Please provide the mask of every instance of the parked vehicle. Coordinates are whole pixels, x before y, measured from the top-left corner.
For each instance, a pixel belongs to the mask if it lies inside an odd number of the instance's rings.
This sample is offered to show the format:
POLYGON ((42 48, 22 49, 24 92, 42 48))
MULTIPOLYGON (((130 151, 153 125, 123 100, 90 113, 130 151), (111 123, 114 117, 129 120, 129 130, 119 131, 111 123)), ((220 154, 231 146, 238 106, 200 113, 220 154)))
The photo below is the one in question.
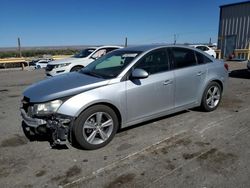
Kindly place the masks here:
POLYGON ((247 66, 249 73, 250 71, 250 60, 248 60, 247 66))
POLYGON ((227 83, 228 75, 227 65, 196 49, 183 46, 172 45, 170 46, 144 46, 127 48, 116 50, 96 60, 80 71, 66 74, 38 82, 24 91, 21 112, 25 125, 25 131, 31 134, 38 133, 42 126, 50 130, 53 145, 61 143, 67 139, 71 142, 73 138, 81 146, 86 149, 96 149, 104 146, 111 141, 118 129, 126 127, 183 110, 199 106, 206 111, 212 111, 217 108, 221 100, 222 94, 227 83))
POLYGON ((83 50, 79 53, 75 55, 70 58, 68 58, 60 60, 53 61, 48 64, 46 68, 46 75, 50 77, 50 76, 54 76, 59 75, 70 72, 78 71, 93 61, 106 54, 112 51, 123 47, 117 46, 103 46, 101 47, 93 47, 87 48, 83 50))
POLYGON ((213 57, 216 58, 216 51, 215 53, 214 49, 211 48, 206 45, 190 45, 193 47, 201 50, 213 57))
POLYGON ((46 68, 48 63, 52 60, 48 60, 46 59, 44 60, 39 60, 39 61, 35 63, 35 69, 37 69, 46 68))

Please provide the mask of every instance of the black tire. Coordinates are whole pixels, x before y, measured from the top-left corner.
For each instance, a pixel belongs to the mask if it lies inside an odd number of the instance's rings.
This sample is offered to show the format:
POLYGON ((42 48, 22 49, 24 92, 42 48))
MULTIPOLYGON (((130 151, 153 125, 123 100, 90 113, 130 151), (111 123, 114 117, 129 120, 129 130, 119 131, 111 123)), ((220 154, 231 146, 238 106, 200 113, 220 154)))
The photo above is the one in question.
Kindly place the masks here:
POLYGON ((69 71, 72 72, 76 72, 83 68, 82 66, 75 66, 69 71))
POLYGON ((220 85, 216 82, 213 82, 209 83, 204 92, 202 98, 201 105, 201 109, 207 112, 213 111, 219 106, 221 99, 222 93, 222 89, 220 85), (211 92, 214 93, 214 96, 211 95, 211 92), (216 87, 217 89, 217 90, 215 89, 216 87))
POLYGON ((116 113, 110 107, 103 105, 96 105, 91 107, 90 107, 81 113, 74 123, 72 131, 76 141, 79 145, 81 147, 85 149, 91 150, 100 148, 106 145, 112 140, 115 135, 117 131, 119 122, 116 113), (96 114, 102 114, 101 116, 101 120, 98 122, 106 121, 103 123, 98 123, 97 117, 98 115, 96 114), (109 121, 113 125, 102 127, 103 124, 109 121), (92 140, 88 138, 90 138, 92 134, 95 134, 93 141, 89 141, 92 140), (105 138, 107 139, 103 139, 103 136, 101 136, 101 132, 108 137, 105 138), (86 128, 86 126, 90 127, 92 128, 86 128), (91 123, 91 126, 87 126, 90 125, 91 123))

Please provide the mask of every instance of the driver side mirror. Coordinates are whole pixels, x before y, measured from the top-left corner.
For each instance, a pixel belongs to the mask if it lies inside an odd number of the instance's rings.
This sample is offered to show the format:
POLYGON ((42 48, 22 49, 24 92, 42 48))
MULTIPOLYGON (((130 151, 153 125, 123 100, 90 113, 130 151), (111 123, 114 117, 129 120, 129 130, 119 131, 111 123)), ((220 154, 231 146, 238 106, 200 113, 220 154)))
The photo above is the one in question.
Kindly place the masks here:
POLYGON ((142 69, 135 69, 132 71, 131 78, 134 79, 144 79, 148 77, 149 76, 148 72, 142 69))

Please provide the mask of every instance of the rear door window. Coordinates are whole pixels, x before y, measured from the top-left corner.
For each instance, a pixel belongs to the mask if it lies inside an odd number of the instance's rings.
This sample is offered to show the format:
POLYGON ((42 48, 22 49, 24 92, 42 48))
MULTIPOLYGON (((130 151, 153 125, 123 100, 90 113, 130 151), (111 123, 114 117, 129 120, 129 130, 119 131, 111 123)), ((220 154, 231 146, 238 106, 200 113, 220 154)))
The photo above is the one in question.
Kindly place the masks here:
POLYGON ((189 66, 193 66, 197 64, 196 61, 195 54, 193 50, 184 48, 179 48, 175 47, 171 49, 173 58, 174 60, 174 67, 175 69, 189 67, 189 66))

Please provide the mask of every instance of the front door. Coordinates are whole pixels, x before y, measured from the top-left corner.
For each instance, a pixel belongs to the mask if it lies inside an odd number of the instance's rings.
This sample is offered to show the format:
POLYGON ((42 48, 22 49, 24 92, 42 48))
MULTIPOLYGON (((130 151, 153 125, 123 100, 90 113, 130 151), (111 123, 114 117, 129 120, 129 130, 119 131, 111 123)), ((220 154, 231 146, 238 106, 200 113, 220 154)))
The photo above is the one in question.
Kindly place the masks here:
POLYGON ((156 50, 147 54, 143 57, 139 61, 134 68, 138 68, 146 70, 149 74, 149 77, 144 79, 134 79, 126 81, 127 99, 127 111, 128 123, 131 122, 140 120, 142 118, 146 118, 173 108, 174 104, 174 76, 173 71, 169 71, 169 63, 166 49, 162 49, 160 50, 156 50))

